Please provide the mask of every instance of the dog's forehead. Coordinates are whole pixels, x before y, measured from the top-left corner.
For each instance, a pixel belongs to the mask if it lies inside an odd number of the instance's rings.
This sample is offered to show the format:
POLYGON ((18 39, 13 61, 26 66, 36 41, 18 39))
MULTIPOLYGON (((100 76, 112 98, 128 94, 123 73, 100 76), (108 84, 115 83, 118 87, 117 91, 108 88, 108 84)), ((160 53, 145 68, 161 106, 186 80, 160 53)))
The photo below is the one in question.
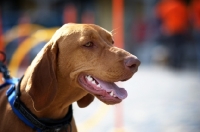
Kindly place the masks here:
POLYGON ((61 30, 65 32, 65 34, 69 34, 80 33, 84 35, 85 33, 85 35, 89 34, 93 34, 97 33, 103 35, 107 37, 111 37, 112 39, 112 33, 101 27, 97 25, 93 24, 75 24, 69 23, 71 24, 66 24, 62 27, 61 27, 60 31, 61 30))
POLYGON ((88 29, 91 30, 91 28, 100 33, 106 34, 111 36, 111 32, 110 32, 103 28, 97 25, 91 24, 85 26, 88 26, 88 29))
POLYGON ((85 34, 82 36, 90 36, 96 38, 101 37, 102 38, 110 41, 111 40, 112 42, 113 38, 112 33, 101 27, 97 25, 91 24, 87 25, 84 25, 84 28, 83 29, 85 34))

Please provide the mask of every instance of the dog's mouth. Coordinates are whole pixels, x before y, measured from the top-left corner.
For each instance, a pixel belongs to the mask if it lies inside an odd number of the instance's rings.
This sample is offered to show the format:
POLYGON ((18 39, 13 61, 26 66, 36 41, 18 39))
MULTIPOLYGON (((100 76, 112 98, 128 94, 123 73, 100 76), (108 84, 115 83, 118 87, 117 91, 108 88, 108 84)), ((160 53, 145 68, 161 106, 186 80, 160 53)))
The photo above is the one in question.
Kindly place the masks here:
POLYGON ((99 99, 107 104, 115 104, 120 102, 127 97, 127 91, 123 88, 118 87, 114 82, 107 82, 96 78, 90 75, 80 75, 79 78, 79 82, 84 89, 90 93, 94 95, 99 99))

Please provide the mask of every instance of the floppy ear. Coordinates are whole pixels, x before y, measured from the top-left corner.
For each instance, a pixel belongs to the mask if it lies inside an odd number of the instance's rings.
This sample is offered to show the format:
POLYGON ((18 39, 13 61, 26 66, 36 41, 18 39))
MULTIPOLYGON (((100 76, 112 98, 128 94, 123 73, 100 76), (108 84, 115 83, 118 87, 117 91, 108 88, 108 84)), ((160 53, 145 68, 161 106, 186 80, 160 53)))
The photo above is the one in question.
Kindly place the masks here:
POLYGON ((81 108, 88 106, 94 99, 94 96, 88 93, 88 94, 79 100, 77 102, 78 106, 81 108))
POLYGON ((30 66, 30 67, 32 70, 33 71, 31 76, 28 81, 28 85, 30 85, 30 88, 28 92, 32 99, 34 106, 34 108, 38 111, 40 111, 48 106, 54 99, 56 94, 57 88, 56 66, 57 62, 58 47, 56 43, 49 42, 38 54, 35 59, 30 66))

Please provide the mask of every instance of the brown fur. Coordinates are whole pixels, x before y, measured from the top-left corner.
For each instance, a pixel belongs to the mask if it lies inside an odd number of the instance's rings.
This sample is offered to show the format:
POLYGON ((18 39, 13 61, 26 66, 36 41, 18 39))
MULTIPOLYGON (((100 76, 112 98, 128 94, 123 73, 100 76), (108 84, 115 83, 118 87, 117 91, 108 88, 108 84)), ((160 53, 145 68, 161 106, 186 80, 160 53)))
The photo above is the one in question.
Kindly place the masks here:
POLYGON ((1 74, 0 72, 0 85, 4 83, 3 76, 2 72, 1 74))
MULTIPOLYGON (((109 82, 123 81, 128 79, 136 72, 139 65, 137 58, 124 50, 118 48, 113 45, 113 41, 111 33, 96 25, 90 24, 66 24, 58 30, 56 32, 52 38, 38 54, 33 61, 25 73, 20 86, 21 96, 21 100, 31 111, 34 114, 39 118, 43 118, 60 119, 64 117, 68 111, 68 106, 74 102, 77 102, 80 107, 86 107, 92 102, 95 96, 105 103, 110 104, 115 104, 111 101, 105 101, 99 96, 87 92, 78 82, 78 76, 81 74, 88 74, 97 77, 102 80, 109 82), (94 43, 93 48, 82 46, 91 41, 94 43), (132 58, 131 62, 129 58, 132 58)), ((6 92, 7 88, 0 90, 0 132, 11 132, 33 131, 16 117, 13 113, 11 108, 7 101, 6 92)), ((73 118, 72 124, 71 122, 73 132, 77 131, 75 123, 73 118)))

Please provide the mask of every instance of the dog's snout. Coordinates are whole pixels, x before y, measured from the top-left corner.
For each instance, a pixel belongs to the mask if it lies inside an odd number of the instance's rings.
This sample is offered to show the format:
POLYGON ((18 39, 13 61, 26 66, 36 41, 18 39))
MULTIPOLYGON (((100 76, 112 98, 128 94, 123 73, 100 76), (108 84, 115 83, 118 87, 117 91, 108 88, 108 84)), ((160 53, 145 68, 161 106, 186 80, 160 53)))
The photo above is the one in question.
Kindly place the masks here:
POLYGON ((138 57, 131 56, 129 57, 127 57, 124 61, 125 67, 133 71, 136 71, 138 68, 140 64, 140 61, 136 58, 138 57))

